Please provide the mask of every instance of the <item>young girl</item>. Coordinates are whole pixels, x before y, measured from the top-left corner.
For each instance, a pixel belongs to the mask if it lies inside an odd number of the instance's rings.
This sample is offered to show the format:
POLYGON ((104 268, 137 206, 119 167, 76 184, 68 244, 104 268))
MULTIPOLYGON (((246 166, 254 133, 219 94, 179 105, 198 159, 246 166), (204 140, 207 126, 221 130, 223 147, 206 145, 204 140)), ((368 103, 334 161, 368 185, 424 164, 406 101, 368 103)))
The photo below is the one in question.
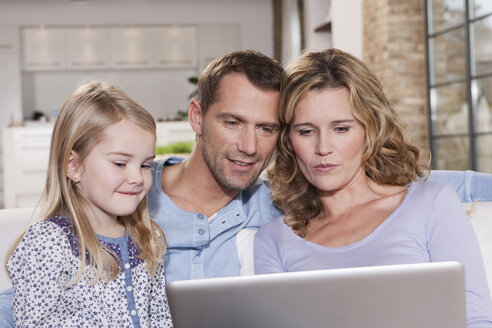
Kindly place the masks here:
POLYGON ((52 136, 48 170, 40 219, 30 226, 14 247, 7 265, 14 289, 13 312, 16 327, 171 327, 172 325, 165 293, 165 281, 162 261, 165 249, 164 234, 150 218, 146 206, 146 194, 151 185, 151 164, 153 160, 156 136, 155 123, 151 115, 123 92, 104 82, 90 82, 79 87, 64 104, 55 122, 52 136))

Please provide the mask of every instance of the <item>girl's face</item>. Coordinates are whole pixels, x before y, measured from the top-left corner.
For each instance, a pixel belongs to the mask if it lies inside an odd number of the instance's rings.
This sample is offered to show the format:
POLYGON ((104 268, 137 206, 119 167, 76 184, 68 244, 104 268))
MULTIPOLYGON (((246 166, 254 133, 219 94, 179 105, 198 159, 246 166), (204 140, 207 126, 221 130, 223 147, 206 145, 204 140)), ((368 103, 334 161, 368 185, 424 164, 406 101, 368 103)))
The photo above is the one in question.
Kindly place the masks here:
POLYGON ((77 169, 80 174, 80 181, 77 185, 95 212, 99 219, 114 219, 118 216, 128 215, 133 213, 152 185, 151 164, 155 156, 155 138, 151 133, 124 119, 117 123, 109 126, 105 129, 103 139, 90 152, 77 169))
POLYGON ((365 129, 353 116, 349 100, 349 91, 345 88, 330 89, 309 91, 305 97, 299 102, 295 109, 295 115, 289 133, 290 144, 296 156, 299 168, 308 181, 320 192, 332 192, 340 190, 349 185, 356 177, 362 168, 362 159, 365 140, 365 129))

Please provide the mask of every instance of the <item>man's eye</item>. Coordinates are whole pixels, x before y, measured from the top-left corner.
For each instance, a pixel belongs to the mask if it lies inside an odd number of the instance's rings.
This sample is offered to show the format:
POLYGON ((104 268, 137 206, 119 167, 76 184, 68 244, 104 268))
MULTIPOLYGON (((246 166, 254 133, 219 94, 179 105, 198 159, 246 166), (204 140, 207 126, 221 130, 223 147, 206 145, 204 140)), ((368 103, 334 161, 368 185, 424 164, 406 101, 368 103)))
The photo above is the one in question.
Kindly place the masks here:
POLYGON ((261 127, 260 128, 261 133, 265 135, 269 135, 273 134, 274 130, 273 128, 265 126, 261 127))
POLYGON ((225 125, 230 127, 234 127, 238 125, 239 123, 236 121, 225 121, 225 125))

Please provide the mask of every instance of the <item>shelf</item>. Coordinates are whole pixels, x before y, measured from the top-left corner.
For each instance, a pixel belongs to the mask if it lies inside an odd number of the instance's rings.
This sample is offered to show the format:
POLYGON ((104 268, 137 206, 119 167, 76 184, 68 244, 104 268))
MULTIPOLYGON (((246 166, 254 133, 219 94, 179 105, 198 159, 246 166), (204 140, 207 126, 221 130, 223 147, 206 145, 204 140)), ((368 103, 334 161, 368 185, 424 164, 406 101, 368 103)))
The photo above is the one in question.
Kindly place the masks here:
POLYGON ((331 32, 331 21, 329 22, 324 23, 316 28, 315 27, 315 32, 331 32))

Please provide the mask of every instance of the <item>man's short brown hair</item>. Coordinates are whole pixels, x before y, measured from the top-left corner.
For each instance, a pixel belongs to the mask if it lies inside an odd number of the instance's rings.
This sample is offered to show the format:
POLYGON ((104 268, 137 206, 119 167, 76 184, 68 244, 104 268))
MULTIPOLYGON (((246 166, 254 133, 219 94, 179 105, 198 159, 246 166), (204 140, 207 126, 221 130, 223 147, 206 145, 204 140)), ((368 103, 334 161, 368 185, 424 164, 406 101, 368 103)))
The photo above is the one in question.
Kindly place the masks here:
POLYGON ((281 76, 283 71, 282 67, 278 62, 267 56, 257 51, 249 50, 244 51, 238 51, 227 54, 214 60, 208 65, 199 78, 198 87, 198 97, 202 110, 203 116, 210 106, 214 103, 218 101, 218 91, 220 83, 223 77, 231 73, 243 73, 253 85, 264 90, 271 90, 280 91, 280 86, 281 76))

